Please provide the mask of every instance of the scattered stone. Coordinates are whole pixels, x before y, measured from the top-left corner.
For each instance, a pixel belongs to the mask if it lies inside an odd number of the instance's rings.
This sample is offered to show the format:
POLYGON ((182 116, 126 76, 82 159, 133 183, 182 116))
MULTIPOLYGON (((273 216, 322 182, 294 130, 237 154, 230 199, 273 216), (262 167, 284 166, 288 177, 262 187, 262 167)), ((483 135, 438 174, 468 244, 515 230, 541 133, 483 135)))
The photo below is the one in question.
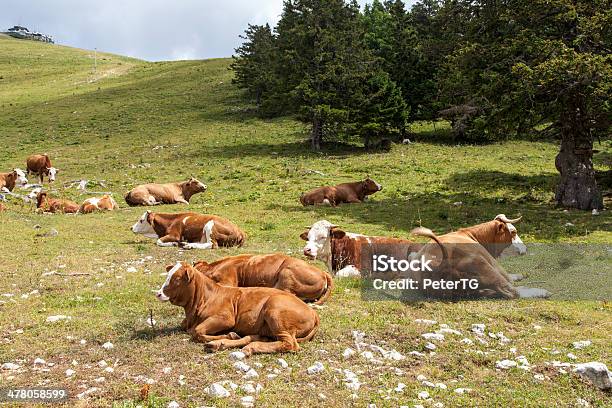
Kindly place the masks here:
POLYGON ((284 369, 288 368, 289 366, 287 362, 282 358, 278 358, 280 359, 277 359, 278 364, 284 369))
POLYGON ((251 367, 243 362, 242 361, 238 361, 233 365, 235 369, 245 372, 245 373, 251 370, 251 367))
POLYGON ((353 349, 349 347, 350 348, 346 348, 343 352, 342 355, 344 359, 347 359, 351 357, 356 354, 356 351, 353 349))
POLYGON ((570 352, 571 353, 567 353, 567 357, 572 360, 576 360, 577 358, 577 356, 570 352))
POLYGON ((589 340, 585 340, 583 341, 577 341, 572 343, 574 348, 577 349, 583 349, 590 346, 593 343, 589 340))
POLYGON ((70 377, 74 375, 76 372, 76 371, 71 369, 67 369, 65 372, 66 377, 70 377))
POLYGON ((439 333, 425 333, 421 335, 421 336, 427 340, 436 341, 444 341, 445 338, 443 334, 439 333))
POLYGON ((219 398, 226 398, 230 396, 230 392, 221 385, 222 384, 216 383, 212 383, 209 387, 205 388, 205 392, 212 397, 219 398))
POLYGON ((458 388, 454 389, 454 392, 458 394, 462 394, 469 393, 472 391, 470 388, 458 388))
POLYGON ((479 335, 483 335, 484 334, 485 326, 486 328, 485 324, 472 324, 471 328, 472 332, 473 332, 479 335))
POLYGON ((171 367, 164 367, 162 370, 163 374, 166 374, 167 375, 171 373, 172 369, 171 367))
POLYGON ((46 322, 50 323, 54 323, 63 320, 71 320, 72 318, 71 316, 61 315, 53 315, 55 316, 51 316, 47 317, 46 322))
POLYGON ((246 396, 241 398, 241 404, 246 407, 250 407, 254 406, 255 398, 252 396, 246 396))
POLYGON ((584 379, 588 380, 601 390, 607 390, 612 388, 612 372, 610 372, 605 364, 600 362, 587 362, 589 363, 577 364, 574 371, 584 379))
POLYGON ((430 342, 428 342, 427 344, 426 342, 425 348, 432 351, 436 349, 437 347, 436 345, 430 342))
POLYGON ((40 358, 36 358, 33 363, 35 366, 42 365, 46 365, 46 361, 44 359, 40 358))
POLYGON ((403 391, 406 386, 406 384, 400 382, 399 384, 398 382, 398 384, 394 390, 396 392, 403 392, 403 391))
POLYGON ((358 391, 361 385, 361 383, 358 378, 356 374, 350 370, 345 369, 343 372, 345 376, 344 382, 346 387, 353 391, 358 391))
POLYGON ((234 351, 229 354, 230 359, 235 360, 242 360, 247 356, 241 351, 234 351))
POLYGON ((506 360, 498 361, 496 363, 496 368, 501 369, 509 369, 517 366, 518 365, 516 361, 505 359, 506 360))
POLYGON ((76 395, 77 399, 84 399, 86 396, 99 390, 100 389, 96 387, 93 387, 89 388, 85 391, 76 395))
POLYGON ((14 363, 8 362, 7 363, 3 363, 1 367, 2 369, 3 370, 16 370, 20 368, 20 366, 14 363))
POLYGON ((102 347, 103 348, 106 350, 112 350, 114 347, 113 343, 109 342, 107 342, 103 344, 102 347))
POLYGON ((426 391, 422 391, 418 393, 418 398, 421 399, 428 399, 430 396, 428 392, 426 391))
POLYGON ((250 369, 249 372, 248 370, 244 376, 245 379, 249 379, 258 378, 259 376, 259 375, 254 369, 250 369))
POLYGON ((172 402, 168 403, 167 408, 178 408, 181 406, 175 401, 170 401, 172 402))
POLYGON ((543 374, 537 373, 538 374, 534 374, 534 379, 538 380, 539 381, 543 381, 545 380, 545 376, 543 374))
POLYGON ((315 364, 307 368, 307 372, 309 375, 313 375, 318 374, 324 371, 325 369, 324 365, 320 362, 316 361, 315 364))
POLYGON ((427 325, 433 325, 437 324, 437 321, 433 320, 425 319, 415 319, 415 323, 427 325))

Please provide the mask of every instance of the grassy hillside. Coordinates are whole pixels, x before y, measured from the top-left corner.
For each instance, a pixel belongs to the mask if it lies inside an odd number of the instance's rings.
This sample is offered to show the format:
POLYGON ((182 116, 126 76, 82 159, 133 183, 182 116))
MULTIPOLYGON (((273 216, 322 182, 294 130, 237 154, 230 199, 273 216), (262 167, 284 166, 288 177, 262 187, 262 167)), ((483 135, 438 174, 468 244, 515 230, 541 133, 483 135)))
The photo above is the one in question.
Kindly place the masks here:
MULTIPOLYGON (((555 209, 551 202, 556 179, 554 143, 517 141, 481 146, 454 146, 434 139, 431 124, 415 125, 416 143, 394 147, 390 153, 368 153, 355 148, 314 153, 309 150, 304 126, 292 119, 258 120, 232 85, 228 59, 151 63, 98 52, 97 72, 93 71, 93 52, 0 37, 0 170, 23 167, 28 154, 47 152, 60 172, 51 192, 80 201, 86 198, 75 189, 63 189, 63 182, 84 179, 105 184, 90 187, 95 191, 112 191, 123 208, 115 213, 81 216, 37 215, 30 206, 13 201, 0 216, 3 247, 0 257, 0 363, 11 361, 23 366, 20 370, 0 373, 0 385, 66 387, 74 395, 97 386, 81 406, 136 406, 144 381, 152 380, 147 404, 160 407, 175 399, 183 406, 234 406, 245 393, 236 390, 228 400, 213 400, 202 391, 210 383, 225 379, 241 385, 246 382, 233 368, 227 352, 211 355, 177 329, 183 311, 155 300, 152 292, 163 283, 163 265, 180 260, 212 259, 238 253, 281 251, 301 256, 303 227, 324 218, 355 232, 406 237, 412 228, 421 224, 441 233, 492 219, 497 214, 524 215, 518 231, 528 246, 534 242, 611 243, 611 216, 555 209), (138 183, 175 181, 196 176, 210 187, 206 193, 194 197, 188 209, 226 216, 245 229, 250 241, 240 250, 190 251, 156 247, 153 241, 132 234, 128 229, 144 210, 125 206, 122 193, 138 183), (316 186, 364 178, 368 173, 385 187, 365 205, 304 208, 298 202, 299 193, 316 186), (35 357, 56 364, 47 371, 32 368, 35 357), (46 323, 51 315, 71 315, 70 321, 46 323), (145 323, 151 309, 157 323, 154 330, 145 323), (97 365, 102 358, 115 369, 111 374, 97 365), (36 237, 55 228, 58 236, 36 237), (103 350, 102 343, 113 342, 114 350, 103 350), (66 377, 67 368, 77 373, 66 377)), ((546 364, 554 360, 573 362, 565 355, 572 351, 580 362, 599 360, 611 366, 612 314, 606 303, 589 301, 421 303, 413 306, 389 301, 363 302, 357 280, 337 280, 333 297, 320 313, 323 327, 313 342, 305 344, 298 354, 283 356, 291 367, 272 378, 278 356, 255 356, 247 363, 264 365, 258 369, 263 390, 256 398, 257 406, 342 406, 374 404, 388 406, 442 403, 446 406, 573 406, 580 397, 595 406, 605 406, 611 398, 578 379, 546 364), (352 330, 365 331, 367 342, 403 352, 426 351, 420 334, 436 329, 414 323, 416 318, 435 320, 463 332, 464 336, 447 336, 434 353, 376 365, 359 356, 345 361, 340 353, 353 345, 352 330), (462 337, 475 338, 470 329, 472 323, 486 323, 488 332, 502 332, 512 340, 508 345, 490 337, 488 344, 461 344, 462 337), (496 370, 495 361, 513 357, 513 347, 533 365, 532 370, 496 370), (351 369, 364 384, 356 393, 348 389, 336 369, 351 369), (317 361, 325 363, 325 373, 309 377, 305 369, 317 361), (449 388, 427 388, 416 379, 420 374, 449 388), (575 351, 570 342, 589 339, 593 346, 575 351), (418 392, 428 390, 433 401, 418 400, 418 392), (456 394, 454 388, 471 388, 471 393, 456 394), (407 385, 403 392, 393 391, 400 382, 407 385)), ((610 170, 611 142, 605 142, 595 158, 598 171, 610 170)), ((609 257, 597 261, 604 295, 610 280, 609 257)), ((185 211, 187 206, 163 206, 158 211, 185 211)), ((542 280, 535 269, 530 282, 542 280)))

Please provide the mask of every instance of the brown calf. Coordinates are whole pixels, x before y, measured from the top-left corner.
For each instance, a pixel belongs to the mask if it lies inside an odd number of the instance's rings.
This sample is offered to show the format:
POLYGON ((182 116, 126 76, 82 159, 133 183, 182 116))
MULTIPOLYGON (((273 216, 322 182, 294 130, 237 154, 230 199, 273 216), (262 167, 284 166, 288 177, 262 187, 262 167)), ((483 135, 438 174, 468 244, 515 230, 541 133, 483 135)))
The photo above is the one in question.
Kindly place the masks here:
POLYGON ((111 211, 117 209, 118 205, 112 197, 108 195, 105 195, 99 198, 96 197, 87 199, 82 203, 80 207, 79 212, 85 214, 91 213, 97 211, 104 211, 106 210, 111 211))
POLYGON ((273 288, 239 288, 219 285, 204 274, 198 272, 188 263, 177 262, 176 266, 167 266, 167 279, 155 296, 159 299, 184 308, 185 318, 181 324, 182 328, 190 333, 194 341, 203 342, 212 350, 240 347, 247 356, 257 353, 267 353, 299 351, 299 343, 311 340, 318 330, 320 323, 318 314, 293 294, 273 288))
POLYGON ((246 234, 227 219, 213 215, 207 215, 190 212, 172 214, 168 213, 154 213, 147 210, 131 228, 134 233, 157 239, 157 245, 162 247, 173 246, 181 246, 186 249, 208 249, 221 247, 242 246, 246 238, 246 234))
POLYGON ((366 196, 370 195, 382 190, 382 186, 368 177, 365 181, 339 184, 335 186, 324 186, 302 194, 299 201, 305 206, 310 205, 325 204, 335 206, 341 203, 359 203, 365 200, 366 196))
POLYGON ((188 204, 191 197, 198 193, 206 191, 207 186, 194 178, 184 182, 180 182, 163 184, 158 184, 152 183, 137 186, 125 195, 125 200, 130 206, 168 204, 174 204, 179 203, 188 204))
POLYGON ((5 189, 12 192, 16 185, 21 184, 27 184, 28 181, 23 171, 19 169, 15 169, 11 172, 7 173, 0 173, 0 191, 5 189))
POLYGON ((56 174, 60 171, 53 167, 49 158, 47 154, 35 154, 28 157, 26 161, 27 169, 28 174, 32 173, 38 175, 41 183, 43 183, 45 175, 48 176, 49 182, 55 182, 56 174))
POLYGON ((37 195, 37 207, 38 211, 54 213, 78 213, 80 206, 76 203, 66 199, 62 199, 50 198, 46 192, 39 192, 37 195))
POLYGON ((241 255, 224 258, 211 263, 199 261, 194 264, 195 268, 216 282, 222 285, 240 287, 271 287, 292 293, 304 301, 314 301, 316 305, 323 304, 329 297, 333 289, 333 280, 329 274, 313 266, 302 260, 285 255, 276 253, 263 255, 241 255))

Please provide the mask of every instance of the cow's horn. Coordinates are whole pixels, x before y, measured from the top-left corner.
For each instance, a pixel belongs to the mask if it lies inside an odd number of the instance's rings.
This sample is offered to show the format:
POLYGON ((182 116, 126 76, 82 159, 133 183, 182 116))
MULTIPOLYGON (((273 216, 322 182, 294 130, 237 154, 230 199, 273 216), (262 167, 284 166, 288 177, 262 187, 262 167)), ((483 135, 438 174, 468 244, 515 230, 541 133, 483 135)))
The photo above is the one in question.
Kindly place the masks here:
POLYGON ((505 223, 515 223, 519 222, 522 218, 522 216, 519 217, 515 219, 509 219, 504 215, 506 214, 500 214, 495 217, 495 220, 499 220, 505 223))

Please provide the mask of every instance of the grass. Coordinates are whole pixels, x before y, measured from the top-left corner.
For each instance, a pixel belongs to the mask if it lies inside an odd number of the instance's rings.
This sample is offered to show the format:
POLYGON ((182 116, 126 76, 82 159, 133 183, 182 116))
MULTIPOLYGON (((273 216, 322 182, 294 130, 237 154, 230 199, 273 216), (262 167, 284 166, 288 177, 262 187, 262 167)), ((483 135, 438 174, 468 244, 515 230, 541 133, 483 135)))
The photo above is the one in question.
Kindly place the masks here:
MULTIPOLYGON (((491 219, 498 213, 524 216, 518 230, 527 245, 535 243, 610 244, 612 236, 609 212, 594 217, 588 213, 558 209, 551 202, 557 175, 554 165, 555 143, 515 141, 479 146, 436 143, 432 124, 415 124, 416 143, 393 146, 390 153, 366 153, 357 148, 312 153, 305 141, 308 129, 291 118, 257 120, 232 84, 227 59, 152 63, 101 53, 94 73, 91 52, 54 45, 15 40, 0 36, 0 169, 24 167, 27 154, 46 151, 60 170, 58 181, 50 188, 55 194, 81 201, 86 197, 73 189, 62 189, 62 182, 83 179, 103 182, 123 206, 118 212, 83 216, 39 215, 29 206, 12 201, 0 216, 0 234, 3 244, 0 266, 0 294, 14 295, 0 297, 0 362, 11 361, 24 366, 20 372, 0 372, 0 386, 65 386, 74 395, 92 386, 99 387, 81 406, 165 406, 173 399, 185 406, 232 406, 239 403, 240 391, 227 400, 213 400, 202 391, 207 384, 225 379, 244 384, 225 352, 210 355, 177 329, 182 310, 156 302, 152 293, 163 281, 163 266, 178 260, 214 259, 239 253, 281 251, 299 256, 303 245, 298 236, 304 227, 323 217, 353 232, 403 237, 421 223, 440 233, 491 219), (136 183, 174 181, 196 176, 210 187, 206 193, 194 197, 189 209, 225 216, 244 228, 250 237, 244 249, 187 252, 156 247, 152 241, 132 234, 128 229, 144 209, 127 208, 120 197, 136 183), (385 187, 364 205, 312 208, 302 208, 297 200, 301 192, 316 186, 358 179, 370 174, 385 187), (48 373, 31 367, 37 356, 55 364, 48 373), (144 376, 154 380, 146 401, 139 401, 144 376), (70 322, 46 323, 48 315, 72 315, 70 322), (96 364, 103 359, 114 366, 114 373, 105 373, 96 364), (151 309, 157 322, 155 331, 145 323, 151 309), (35 234, 57 229, 57 237, 40 238, 35 234), (100 345, 110 340, 116 348, 107 352, 100 345), (69 379, 63 374, 70 367, 77 373, 69 379), (100 376, 107 377, 102 384, 93 381, 100 376), (37 289, 39 294, 21 297, 37 289), (62 276, 77 272, 87 275, 62 276)), ((597 301, 430 302, 407 305, 391 301, 363 302, 358 280, 337 280, 333 297, 321 312, 322 331, 297 354, 283 356, 293 369, 267 379, 279 356, 254 356, 248 364, 263 363, 258 381, 265 388, 256 398, 258 406, 341 406, 360 405, 395 406, 421 403, 416 394, 426 388, 415 379, 420 374, 449 386, 448 390, 428 389, 434 401, 450 406, 573 406, 580 397, 597 406, 609 405, 611 397, 570 374, 561 374, 544 363, 554 360, 569 361, 565 353, 574 352, 579 362, 602 361, 610 366, 611 312, 608 303, 597 301), (403 352, 425 351, 421 334, 432 329, 414 323, 417 318, 435 319, 467 334, 472 323, 486 323, 488 332, 504 332, 512 343, 467 346, 451 335, 433 354, 378 366, 359 358, 344 361, 340 353, 352 344, 351 330, 363 330, 368 342, 403 352), (511 357, 510 346, 535 366, 532 373, 520 370, 496 371, 494 361, 511 357), (333 368, 352 369, 364 384, 353 398, 333 368), (328 370, 318 376, 310 376, 304 371, 316 361, 323 361, 328 370), (572 350, 571 341, 590 339, 594 345, 584 350, 572 350), (472 394, 458 395, 452 388, 473 388, 472 394), (403 394, 392 391, 399 382, 407 384, 403 394), (534 371, 546 374, 544 382, 533 379, 534 371)), ((610 141, 597 145, 596 168, 602 174, 610 169, 610 141)), ((602 286, 610 282, 609 258, 597 261, 603 271, 602 286)), ((155 210, 182 211, 186 206, 166 206, 155 210)), ((581 279, 573 274, 572 282, 579 287, 581 279)))

